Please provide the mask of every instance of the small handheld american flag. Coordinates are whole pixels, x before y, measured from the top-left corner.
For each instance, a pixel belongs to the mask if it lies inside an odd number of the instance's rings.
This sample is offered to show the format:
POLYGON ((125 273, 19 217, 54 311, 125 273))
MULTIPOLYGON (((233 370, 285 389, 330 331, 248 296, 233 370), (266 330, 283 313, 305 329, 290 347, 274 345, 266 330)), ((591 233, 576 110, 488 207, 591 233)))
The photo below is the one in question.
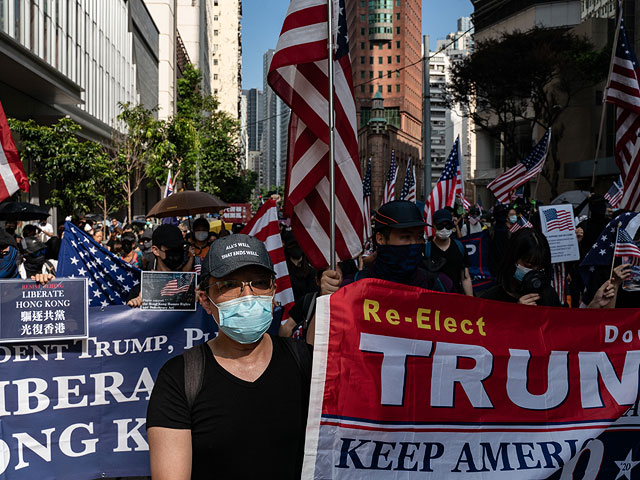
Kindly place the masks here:
POLYGON ((395 152, 396 151, 392 150, 391 155, 391 160, 386 180, 383 196, 382 205, 383 205, 391 201, 395 200, 395 187, 397 176, 397 170, 398 170, 395 156, 395 152))
POLYGON ((400 197, 401 200, 405 200, 416 203, 416 184, 415 180, 414 173, 415 168, 412 168, 412 159, 410 158, 407 165, 407 168, 400 197))
POLYGON ((455 202, 456 194, 460 192, 460 184, 459 180, 460 170, 460 156, 459 137, 454 144, 446 163, 441 176, 430 195, 426 203, 424 212, 425 220, 428 225, 426 228, 427 236, 432 236, 435 230, 432 225, 432 216, 436 211, 448 206, 453 206, 455 202))

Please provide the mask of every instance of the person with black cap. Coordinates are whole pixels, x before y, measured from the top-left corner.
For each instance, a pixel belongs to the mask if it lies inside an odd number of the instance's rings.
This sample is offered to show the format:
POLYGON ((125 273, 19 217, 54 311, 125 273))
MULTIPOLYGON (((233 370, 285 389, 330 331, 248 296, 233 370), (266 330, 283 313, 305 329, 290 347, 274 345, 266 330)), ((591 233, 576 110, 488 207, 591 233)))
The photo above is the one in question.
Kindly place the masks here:
POLYGON ((375 260, 352 277, 347 277, 343 279, 341 271, 326 270, 322 275, 321 284, 321 295, 333 293, 343 286, 355 281, 366 278, 374 278, 441 291, 449 291, 451 284, 450 280, 436 273, 432 274, 420 268, 423 259, 424 243, 424 228, 426 224, 418 207, 412 202, 400 200, 386 203, 377 210, 374 216, 374 228, 375 260))
POLYGON ((150 227, 145 229, 141 237, 142 266, 142 270, 152 270, 155 262, 155 255, 153 254, 152 247, 153 243, 152 242, 153 229, 150 227))
POLYGON ((472 234, 478 233, 483 230, 483 226, 481 221, 480 212, 477 207, 472 207, 469 211, 466 219, 464 219, 462 226, 458 228, 460 228, 460 236, 463 237, 472 234))
POLYGON ((265 334, 271 323, 275 289, 275 271, 265 245, 253 237, 240 234, 232 234, 213 243, 202 267, 202 277, 198 292, 200 304, 219 326, 218 336, 169 360, 161 369, 155 382, 147 412, 147 429, 152 477, 156 480, 227 478, 270 478, 284 480, 300 479, 311 370, 311 352, 303 342, 265 334), (247 461, 247 452, 251 452, 251 460, 247 461))
MULTIPOLYGON (((171 271, 175 272, 184 271, 190 271, 191 265, 187 264, 186 258, 185 241, 180 230, 175 225, 163 224, 156 228, 152 235, 152 252, 155 258, 152 265, 151 270, 156 271, 171 271)), ((140 285, 135 286, 137 287, 132 288, 128 298, 127 304, 131 307, 140 307, 142 303, 140 285)))
POLYGON ((23 257, 23 261, 19 268, 20 268, 22 278, 28 279, 42 272, 45 261, 46 245, 40 241, 38 236, 39 228, 34 225, 26 225, 23 230, 23 237, 20 244, 23 257))
POLYGON ((436 231, 434 238, 428 241, 425 248, 425 262, 427 270, 443 273, 452 280, 456 292, 473 297, 473 290, 471 278, 468 269, 470 264, 466 249, 462 243, 453 237, 456 230, 452 214, 446 209, 436 210, 433 216, 433 223, 436 231))

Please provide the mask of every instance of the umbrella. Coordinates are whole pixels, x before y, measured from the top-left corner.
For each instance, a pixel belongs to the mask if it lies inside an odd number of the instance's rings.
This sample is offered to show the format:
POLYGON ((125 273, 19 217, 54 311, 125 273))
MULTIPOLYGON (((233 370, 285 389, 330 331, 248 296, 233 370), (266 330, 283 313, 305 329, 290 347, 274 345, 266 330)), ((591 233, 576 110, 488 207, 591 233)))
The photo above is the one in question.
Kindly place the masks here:
POLYGON ((213 213, 228 207, 227 203, 214 196, 204 192, 190 191, 182 191, 171 195, 163 199, 154 205, 147 215, 153 217, 191 216, 200 213, 213 213))
POLYGON ((9 202, 0 204, 0 220, 9 221, 15 221, 46 220, 50 215, 48 209, 37 205, 25 202, 9 202))

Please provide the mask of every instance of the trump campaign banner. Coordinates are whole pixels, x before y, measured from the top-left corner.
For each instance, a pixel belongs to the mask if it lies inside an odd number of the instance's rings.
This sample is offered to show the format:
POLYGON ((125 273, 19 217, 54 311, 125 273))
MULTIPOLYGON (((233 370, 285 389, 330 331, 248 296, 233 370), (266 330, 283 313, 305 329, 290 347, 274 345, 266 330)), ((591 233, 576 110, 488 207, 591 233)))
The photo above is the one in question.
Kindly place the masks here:
POLYGON ((630 478, 640 460, 640 422, 637 416, 640 351, 640 309, 580 310, 526 306, 440 293, 374 279, 357 281, 318 301, 310 407, 305 448, 303 479, 527 479, 573 479, 630 478))
POLYGON ((200 308, 195 312, 143 311, 125 306, 89 308, 90 335, 85 339, 48 341, 0 345, 0 478, 4 480, 25 479, 54 480, 87 480, 101 478, 149 475, 149 459, 145 425, 147 405, 158 371, 167 360, 189 348, 210 338, 215 328, 215 322, 200 308))
POLYGON ((466 248, 470 265, 469 268, 469 273, 472 279, 473 290, 477 293, 492 287, 495 283, 489 268, 489 261, 490 241, 487 229, 483 231, 460 238, 459 240, 466 248))

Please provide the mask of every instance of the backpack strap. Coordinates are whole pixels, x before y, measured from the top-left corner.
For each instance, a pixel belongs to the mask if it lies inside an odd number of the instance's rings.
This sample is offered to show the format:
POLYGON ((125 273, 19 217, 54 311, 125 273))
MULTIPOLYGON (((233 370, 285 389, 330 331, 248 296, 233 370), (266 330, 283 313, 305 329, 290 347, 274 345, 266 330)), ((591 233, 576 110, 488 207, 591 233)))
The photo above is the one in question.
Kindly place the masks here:
POLYGON ((431 255, 431 242, 432 241, 428 240, 425 245, 425 257, 429 258, 431 255))
POLYGON ((463 258, 464 258, 466 249, 462 242, 456 239, 452 239, 455 243, 457 246, 459 251, 463 258))
POLYGON ((288 337, 280 337, 284 342, 285 347, 293 357, 297 365, 305 384, 308 385, 310 381, 311 361, 311 355, 306 344, 306 342, 288 337))
POLYGON ((183 355, 184 361, 184 371, 185 393, 189 410, 191 411, 196 398, 201 389, 203 384, 205 364, 206 359, 205 354, 205 348, 209 348, 207 342, 205 342, 185 351, 183 355))

